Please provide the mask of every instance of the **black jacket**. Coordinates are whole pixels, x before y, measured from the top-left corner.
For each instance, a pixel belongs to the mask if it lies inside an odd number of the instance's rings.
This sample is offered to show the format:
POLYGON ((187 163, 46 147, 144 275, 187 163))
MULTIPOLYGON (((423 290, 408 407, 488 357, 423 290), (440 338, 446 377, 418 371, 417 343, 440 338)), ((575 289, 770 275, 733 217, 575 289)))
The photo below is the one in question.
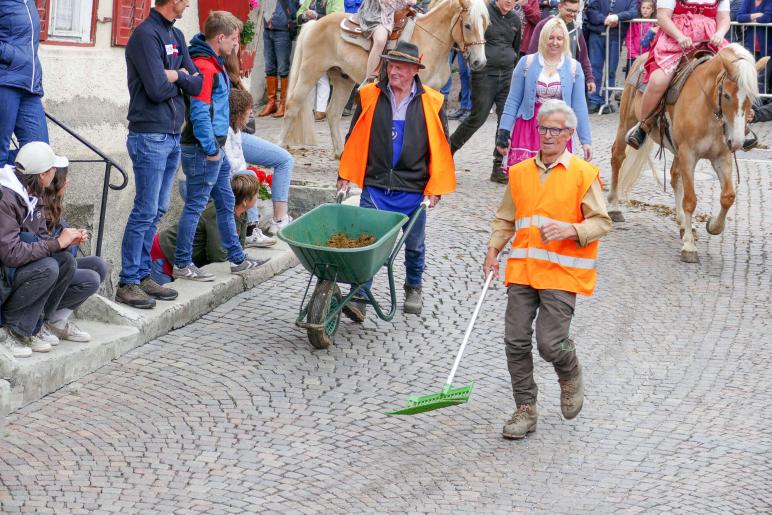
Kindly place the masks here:
POLYGON ((495 3, 491 1, 487 5, 490 19, 490 23, 485 32, 485 51, 487 63, 483 73, 502 73, 511 74, 516 64, 521 41, 522 29, 520 19, 514 9, 510 10, 506 15, 502 15, 495 3))
POLYGON ((757 103, 752 106, 754 117, 753 122, 767 122, 772 121, 772 102, 764 104, 757 103))
MULTIPOLYGON (((371 128, 368 155, 364 181, 365 185, 389 190, 411 192, 423 192, 429 179, 428 163, 430 155, 427 129, 421 97, 425 90, 416 76, 416 94, 409 104, 407 109, 402 150, 396 166, 392 167, 393 156, 392 137, 392 107, 386 80, 381 81, 378 85, 380 93, 376 106, 371 128)), ((357 96, 357 104, 347 138, 351 133, 361 113, 361 99, 357 96)), ((448 136, 448 127, 445 103, 439 113, 446 139, 448 136)))
POLYGON ((154 9, 151 9, 149 17, 137 26, 130 38, 125 51, 130 98, 128 115, 129 131, 179 134, 185 117, 183 93, 194 96, 200 93, 203 81, 198 72, 189 55, 187 44, 181 31, 173 27, 173 22, 168 21, 154 9), (184 67, 191 75, 180 72, 176 83, 169 83, 163 70, 178 70, 184 67))

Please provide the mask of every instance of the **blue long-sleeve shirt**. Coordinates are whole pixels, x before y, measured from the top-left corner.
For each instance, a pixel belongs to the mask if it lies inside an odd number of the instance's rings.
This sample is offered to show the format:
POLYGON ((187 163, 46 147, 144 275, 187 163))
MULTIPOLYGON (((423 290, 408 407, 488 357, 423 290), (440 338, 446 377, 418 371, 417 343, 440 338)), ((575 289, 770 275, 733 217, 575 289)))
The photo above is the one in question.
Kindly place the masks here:
POLYGON ((619 20, 617 27, 609 29, 610 33, 610 37, 620 37, 624 39, 628 26, 625 22, 637 17, 639 12, 639 0, 591 0, 587 5, 586 14, 584 25, 590 32, 601 33, 606 32, 606 27, 603 23, 609 14, 614 14, 618 16, 619 20))

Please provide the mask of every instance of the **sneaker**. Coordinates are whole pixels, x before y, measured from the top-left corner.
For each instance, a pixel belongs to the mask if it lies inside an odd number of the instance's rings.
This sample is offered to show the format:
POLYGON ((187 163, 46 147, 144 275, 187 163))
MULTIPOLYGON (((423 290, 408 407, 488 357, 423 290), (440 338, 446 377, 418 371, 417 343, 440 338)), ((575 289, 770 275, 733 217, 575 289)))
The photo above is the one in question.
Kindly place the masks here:
POLYGON ((286 215, 286 217, 280 220, 272 219, 269 227, 267 231, 270 235, 275 235, 284 227, 291 223, 293 219, 290 215, 286 215))
POLYGON ((404 286, 405 294, 405 299, 403 307, 404 313, 409 314, 420 314, 422 310, 422 287, 414 287, 404 286))
POLYGON ((213 274, 200 269, 192 262, 184 267, 180 268, 175 265, 173 267, 173 277, 176 279, 186 279, 195 281, 206 282, 214 281, 215 278, 213 274))
POLYGON ((353 107, 347 107, 349 106, 345 107, 342 113, 342 117, 349 117, 353 115, 354 109, 353 107))
POLYGON ((538 414, 535 405, 530 405, 527 404, 519 406, 504 426, 502 432, 502 437, 509 439, 523 439, 527 434, 536 430, 538 414))
POLYGON ((237 264, 231 263, 230 269, 232 274, 241 274, 258 268, 263 265, 269 261, 269 259, 259 259, 245 258, 241 263, 237 264))
POLYGON ((625 139, 626 143, 631 147, 637 151, 643 144, 647 136, 647 135, 640 122, 639 122, 630 129, 627 133, 625 139))
POLYGON ((135 308, 142 309, 151 309, 155 307, 156 303, 155 299, 150 296, 142 290, 138 284, 127 284, 119 286, 116 291, 115 301, 123 303, 135 308))
POLYGON ((584 396, 584 390, 581 366, 577 366, 577 371, 573 378, 558 381, 561 389, 561 411, 565 419, 569 420, 575 418, 582 409, 584 396))
POLYGON ((91 335, 77 327, 74 322, 67 320, 63 320, 51 323, 46 323, 43 327, 47 329, 49 333, 61 340, 65 340, 73 342, 87 342, 91 340, 91 335))
POLYGON ((154 299, 168 301, 174 300, 178 297, 178 293, 176 290, 162 286, 149 276, 140 282, 139 286, 141 290, 154 299))
POLYGON ((248 248, 252 247, 261 248, 269 247, 275 245, 277 242, 276 238, 263 234, 259 228, 254 228, 251 235, 246 237, 244 246, 248 248))
POLYGON ((49 323, 44 323, 36 336, 40 339, 48 343, 52 346, 56 346, 61 342, 57 335, 52 333, 49 329, 49 323))
POLYGON ((366 311, 367 305, 366 300, 362 297, 354 296, 348 303, 343 306, 342 311, 348 318, 357 323, 363 323, 366 317, 366 311))
POLYGON ((5 340, 4 345, 6 348, 14 358, 24 358, 32 356, 32 349, 28 346, 23 344, 18 336, 11 331, 7 329, 7 336, 5 340))

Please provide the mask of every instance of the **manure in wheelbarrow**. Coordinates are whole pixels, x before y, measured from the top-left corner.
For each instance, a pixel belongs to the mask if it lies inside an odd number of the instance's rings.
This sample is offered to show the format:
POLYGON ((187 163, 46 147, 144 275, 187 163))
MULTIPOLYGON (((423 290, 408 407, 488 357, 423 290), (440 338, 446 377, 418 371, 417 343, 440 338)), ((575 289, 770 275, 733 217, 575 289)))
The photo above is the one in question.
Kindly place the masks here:
POLYGON ((356 238, 351 238, 342 232, 334 234, 327 241, 326 246, 334 248, 358 248, 368 246, 373 244, 376 242, 376 238, 372 234, 363 233, 356 238))

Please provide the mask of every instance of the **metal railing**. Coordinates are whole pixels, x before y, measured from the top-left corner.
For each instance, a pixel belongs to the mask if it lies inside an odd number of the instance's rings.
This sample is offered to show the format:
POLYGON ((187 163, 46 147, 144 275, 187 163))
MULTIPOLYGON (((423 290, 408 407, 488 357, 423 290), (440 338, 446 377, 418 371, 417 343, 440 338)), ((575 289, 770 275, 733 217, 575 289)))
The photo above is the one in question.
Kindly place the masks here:
MULTIPOLYGON (((50 121, 75 139, 95 154, 101 159, 70 159, 69 163, 104 163, 105 167, 98 224, 95 255, 101 257, 102 245, 107 205, 107 200, 110 189, 117 191, 125 188, 128 183, 128 174, 124 171, 120 165, 72 129, 46 111, 45 115, 50 121), (110 183, 111 173, 113 168, 117 170, 121 176, 121 184, 115 185, 110 183)), ((13 145, 18 148, 16 141, 12 140, 13 145)))
MULTIPOLYGON (((614 86, 609 86, 609 68, 610 62, 609 55, 611 31, 607 30, 603 33, 605 38, 605 59, 603 69, 603 75, 601 83, 601 92, 597 92, 605 100, 599 112, 612 109, 614 103, 611 98, 612 92, 621 92, 624 88, 624 80, 618 80, 616 70, 614 86)), ((753 40, 757 41, 757 36, 761 36, 762 49, 766 44, 767 30, 772 31, 772 25, 768 24, 731 22, 726 38, 732 43, 738 43, 744 46, 744 38, 747 30, 753 30, 753 40)), ((760 83, 760 98, 772 98, 772 84, 769 72, 763 72, 763 79, 760 83)), ((637 18, 624 22, 629 27, 634 24, 652 23, 655 19, 637 18)), ((617 30, 617 39, 621 62, 621 51, 625 43, 622 39, 622 30, 617 30)), ((767 50, 772 53, 772 48, 767 50)))

